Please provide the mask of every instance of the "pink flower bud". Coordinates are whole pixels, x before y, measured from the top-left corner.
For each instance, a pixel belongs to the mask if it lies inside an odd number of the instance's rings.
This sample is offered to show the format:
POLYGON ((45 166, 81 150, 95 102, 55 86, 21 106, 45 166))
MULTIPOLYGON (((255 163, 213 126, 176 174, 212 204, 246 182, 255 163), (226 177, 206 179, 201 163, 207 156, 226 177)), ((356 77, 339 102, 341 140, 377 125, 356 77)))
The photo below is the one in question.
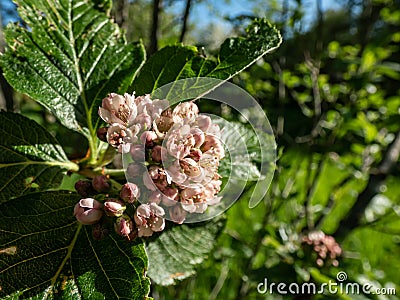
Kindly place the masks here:
POLYGON ((199 128, 204 132, 206 132, 208 130, 212 123, 212 121, 210 117, 205 115, 199 115, 196 119, 196 123, 199 128))
POLYGON ((179 204, 174 206, 169 209, 169 214, 171 221, 172 221, 178 224, 182 224, 186 218, 187 212, 181 208, 181 207, 179 204))
POLYGON ((165 206, 173 206, 177 204, 179 191, 178 190, 177 188, 172 188, 168 187, 163 189, 162 190, 161 192, 163 193, 162 202, 165 206))
POLYGON ((97 192, 93 189, 92 184, 93 183, 89 180, 78 180, 75 184, 75 188, 79 195, 86 197, 97 194, 97 192))
POLYGON ((127 183, 123 185, 120 192, 120 196, 125 202, 129 203, 133 203, 138 199, 140 195, 140 191, 137 185, 133 183, 127 183))
POLYGON ((147 169, 146 168, 143 164, 137 163, 131 163, 128 165, 127 172, 128 176, 133 179, 137 178, 142 177, 144 173, 147 173, 147 169))
POLYGON ((154 162, 160 162, 164 161, 164 162, 168 159, 167 150, 167 149, 159 145, 155 145, 151 152, 151 156, 154 162))
POLYGON ((100 193, 105 193, 109 191, 111 187, 111 185, 109 181, 106 176, 102 175, 100 175, 95 177, 94 177, 92 181, 92 185, 95 190, 100 193))
POLYGON ((118 218, 114 224, 114 228, 117 234, 122 236, 127 237, 129 236, 133 228, 133 224, 131 220, 128 215, 125 215, 125 214, 118 218))
POLYGON ((154 142, 157 138, 157 136, 155 132, 153 131, 144 131, 140 137, 141 142, 147 146, 148 147, 152 147, 154 144, 154 142))
POLYGON ((137 145, 132 145, 130 149, 130 153, 134 161, 135 160, 137 162, 144 162, 145 160, 145 151, 144 146, 140 144, 135 144, 137 145))
POLYGON ((104 127, 97 129, 97 133, 96 131, 97 136, 101 141, 106 142, 107 142, 107 137, 108 127, 104 127))
POLYGON ((141 128, 141 130, 148 130, 150 129, 152 124, 152 120, 150 116, 146 113, 142 113, 138 115, 135 120, 135 123, 139 124, 141 128))
POLYGON ((164 210, 155 203, 148 204, 141 204, 136 210, 134 217, 135 222, 138 228, 138 237, 147 236, 151 236, 155 232, 162 231, 165 226, 165 221, 163 217, 165 214, 164 210))
POLYGON ((162 198, 162 194, 157 190, 156 191, 152 191, 149 196, 148 199, 149 203, 154 203, 158 204, 160 203, 162 198))
POLYGON ((123 201, 116 199, 110 199, 104 202, 104 210, 107 216, 114 217, 118 217, 122 215, 126 208, 125 204, 123 201))
POLYGON ((103 215, 102 207, 103 205, 98 201, 92 198, 84 198, 86 199, 82 199, 75 205, 74 210, 74 215, 77 219, 78 221, 84 225, 89 225, 97 223, 101 218, 103 215))

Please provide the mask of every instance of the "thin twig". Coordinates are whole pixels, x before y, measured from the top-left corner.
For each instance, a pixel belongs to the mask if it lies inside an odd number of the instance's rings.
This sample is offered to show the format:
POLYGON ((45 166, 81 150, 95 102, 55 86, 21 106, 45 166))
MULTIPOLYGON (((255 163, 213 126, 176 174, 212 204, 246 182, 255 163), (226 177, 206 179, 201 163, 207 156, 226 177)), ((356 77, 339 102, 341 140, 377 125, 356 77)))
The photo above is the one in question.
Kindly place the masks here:
POLYGON ((229 268, 228 263, 224 261, 222 264, 222 265, 219 277, 209 297, 209 300, 216 300, 219 293, 222 288, 225 281, 227 277, 229 272, 229 268))
POLYGON ((153 0, 152 22, 152 26, 150 34, 150 42, 149 53, 150 55, 154 53, 158 50, 158 37, 159 25, 159 21, 161 10, 162 0, 153 0))
POLYGON ((307 231, 313 230, 314 228, 311 211, 311 205, 312 195, 313 195, 319 180, 322 170, 324 163, 323 165, 323 160, 322 158, 318 158, 318 166, 316 171, 315 174, 311 180, 311 172, 314 161, 313 162, 313 157, 311 157, 309 167, 309 172, 308 176, 310 180, 308 186, 304 203, 305 215, 307 227, 307 231), (312 184, 311 182, 312 179, 312 184))
POLYGON ((191 6, 191 1, 193 0, 187 0, 186 3, 185 10, 182 22, 182 28, 180 36, 179 42, 182 43, 186 34, 188 25, 187 27, 191 6))

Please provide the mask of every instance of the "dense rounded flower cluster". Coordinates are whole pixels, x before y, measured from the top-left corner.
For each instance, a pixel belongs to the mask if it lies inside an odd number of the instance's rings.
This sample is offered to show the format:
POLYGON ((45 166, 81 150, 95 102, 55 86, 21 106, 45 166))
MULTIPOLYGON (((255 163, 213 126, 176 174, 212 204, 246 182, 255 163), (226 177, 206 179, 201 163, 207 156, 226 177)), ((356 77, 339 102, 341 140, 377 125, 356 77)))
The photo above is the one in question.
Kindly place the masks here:
MULTIPOLYGON (((135 97, 129 94, 121 95, 111 93, 102 101, 102 105, 99 109, 99 115, 109 126, 98 129, 98 137, 117 149, 121 153, 130 157, 126 172, 129 182, 123 186, 117 199, 107 195, 103 202, 88 198, 82 199, 75 208, 77 219, 84 224, 96 224, 94 236, 104 236, 104 231, 100 223, 103 218, 114 217, 114 229, 120 234, 131 239, 137 236, 150 236, 155 232, 163 230, 165 226, 165 218, 179 224, 183 223, 189 214, 197 214, 204 213, 208 206, 218 204, 221 198, 216 195, 220 192, 222 182, 218 173, 219 162, 225 155, 219 126, 213 123, 210 117, 199 113, 197 105, 193 102, 183 102, 170 109, 168 100, 152 100, 149 95, 135 97), (91 216, 89 220, 85 219, 85 215, 91 216), (136 198, 141 203, 136 203, 136 198), (132 214, 126 213, 132 210, 132 214)), ((79 183, 85 191, 92 189, 101 193, 107 192, 107 186, 97 188, 90 187, 85 183, 79 183)), ((80 193, 86 197, 89 193, 80 193)))
POLYGON ((302 241, 303 245, 310 247, 312 251, 316 254, 317 258, 316 259, 316 264, 321 267, 325 265, 332 265, 336 267, 340 264, 337 259, 342 254, 342 250, 338 243, 335 241, 334 237, 327 235, 321 231, 314 231, 309 233, 305 236, 303 236, 302 241))
POLYGON ((196 104, 192 102, 179 103, 174 109, 170 108, 167 100, 152 100, 149 95, 135 97, 127 94, 123 96, 111 93, 103 102, 99 112, 103 120, 109 123, 106 136, 107 142, 123 153, 130 153, 133 161, 127 168, 129 179, 141 187, 142 193, 141 203, 155 203, 165 208, 167 217, 177 223, 181 223, 185 220, 187 213, 203 213, 208 206, 219 202, 220 198, 216 196, 220 190, 221 182, 218 172, 219 160, 225 156, 223 145, 220 140, 220 130, 218 125, 214 124, 209 116, 199 114, 199 110, 196 104))

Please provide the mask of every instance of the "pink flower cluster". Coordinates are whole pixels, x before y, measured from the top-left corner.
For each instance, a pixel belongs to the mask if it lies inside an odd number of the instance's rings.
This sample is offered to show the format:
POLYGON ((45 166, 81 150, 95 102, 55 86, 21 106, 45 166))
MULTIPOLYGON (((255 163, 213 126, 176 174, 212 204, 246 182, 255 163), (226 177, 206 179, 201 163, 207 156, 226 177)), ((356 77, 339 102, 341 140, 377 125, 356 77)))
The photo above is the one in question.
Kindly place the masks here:
POLYGON ((110 94, 107 98, 103 99, 102 105, 99 109, 99 115, 105 122, 109 123, 109 128, 100 130, 107 133, 102 137, 120 152, 131 155, 133 161, 128 167, 127 171, 130 181, 138 185, 141 190, 141 202, 150 206, 140 211, 147 219, 152 221, 141 222, 139 217, 134 217, 137 224, 145 224, 150 227, 158 222, 151 214, 162 215, 179 224, 183 223, 189 213, 203 213, 209 205, 219 204, 220 199, 217 195, 220 190, 222 182, 218 173, 219 162, 225 155, 224 149, 220 139, 220 129, 218 125, 214 124, 209 116, 200 114, 197 105, 193 102, 185 102, 178 104, 174 109, 170 108, 168 100, 152 100, 149 95, 142 96, 110 94))
POLYGON ((217 204, 221 198, 217 196, 222 184, 218 171, 219 162, 225 155, 223 146, 220 140, 220 130, 218 125, 214 124, 209 116, 199 114, 198 107, 192 102, 179 103, 174 109, 170 108, 167 100, 152 100, 149 95, 137 97, 128 94, 122 95, 112 93, 102 101, 102 105, 99 109, 99 116, 110 125, 98 130, 98 137, 125 155, 130 156, 132 161, 126 171, 131 180, 116 190, 109 177, 102 175, 96 176, 91 180, 80 180, 74 185, 77 191, 83 198, 74 206, 74 214, 78 221, 85 225, 91 225, 94 239, 100 239, 109 233, 111 223, 116 233, 130 240, 139 237, 147 237, 165 229, 165 217, 180 225, 190 213, 203 213, 209 205, 217 204))
POLYGON ((334 237, 327 235, 321 231, 313 231, 307 235, 302 238, 302 243, 311 247, 313 252, 317 254, 316 262, 319 267, 326 265, 332 265, 336 267, 340 264, 337 259, 342 253, 342 250, 338 243, 335 241, 334 237))

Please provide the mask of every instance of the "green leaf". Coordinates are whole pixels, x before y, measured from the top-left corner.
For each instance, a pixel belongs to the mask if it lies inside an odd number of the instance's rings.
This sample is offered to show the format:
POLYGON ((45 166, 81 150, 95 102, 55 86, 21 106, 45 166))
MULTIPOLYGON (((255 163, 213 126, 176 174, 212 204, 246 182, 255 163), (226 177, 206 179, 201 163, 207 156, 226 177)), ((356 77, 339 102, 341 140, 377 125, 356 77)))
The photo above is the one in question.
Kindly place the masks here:
MULTIPOLYGON (((218 58, 218 62, 205 58, 195 47, 181 46, 183 45, 168 46, 155 53, 144 65, 139 75, 135 80, 129 90, 139 95, 150 93, 162 86, 180 79, 198 77, 207 77, 214 78, 226 81, 245 69, 266 54, 276 49, 281 44, 281 37, 279 31, 267 21, 263 18, 255 21, 247 28, 247 37, 228 38, 221 46, 218 58)), ((212 88, 207 86, 206 90, 212 88)))
POLYGON ((195 267, 203 262, 215 245, 217 236, 225 224, 224 218, 216 218, 212 221, 194 225, 185 225, 174 226, 168 229, 158 236, 146 246, 147 254, 149 258, 149 266, 148 275, 156 284, 163 285, 169 285, 174 284, 176 280, 181 280, 191 275, 195 274, 195 267))
POLYGON ((262 148, 257 136, 253 129, 248 125, 236 122, 230 122, 219 120, 213 121, 221 127, 221 140, 228 151, 226 151, 226 157, 220 161, 219 174, 224 177, 229 177, 233 179, 249 181, 257 181, 265 177, 266 174, 261 174, 257 163, 264 162, 268 162, 273 163, 275 158, 275 145, 274 136, 265 132, 263 134, 263 139, 264 143, 262 148))
POLYGON ((11 294, 14 298, 55 299, 53 298, 72 299, 143 299, 148 295, 150 282, 145 276, 145 271, 147 267, 147 258, 142 242, 130 243, 117 236, 110 235, 101 241, 96 241, 91 238, 91 226, 83 226, 78 223, 73 215, 73 208, 81 196, 65 191, 53 191, 49 192, 29 194, 0 205, 0 280, 0 298, 11 294))
POLYGON ((61 181, 66 170, 77 170, 78 166, 68 160, 62 148, 51 134, 44 128, 35 122, 21 115, 2 111, 0 115, 0 203, 1 203, 13 197, 17 197, 32 191, 44 190, 56 187, 61 181))
POLYGON ((18 91, 26 94, 43 105, 55 114, 62 124, 71 129, 86 133, 85 127, 89 129, 89 133, 93 138, 99 120, 97 110, 102 98, 111 92, 123 93, 131 83, 134 76, 144 61, 145 54, 142 43, 127 44, 119 28, 99 9, 108 3, 75 0, 57 1, 35 0, 17 0, 19 14, 26 23, 28 30, 14 23, 6 27, 5 36, 9 48, 0 59, 0 63, 7 81, 18 91))

